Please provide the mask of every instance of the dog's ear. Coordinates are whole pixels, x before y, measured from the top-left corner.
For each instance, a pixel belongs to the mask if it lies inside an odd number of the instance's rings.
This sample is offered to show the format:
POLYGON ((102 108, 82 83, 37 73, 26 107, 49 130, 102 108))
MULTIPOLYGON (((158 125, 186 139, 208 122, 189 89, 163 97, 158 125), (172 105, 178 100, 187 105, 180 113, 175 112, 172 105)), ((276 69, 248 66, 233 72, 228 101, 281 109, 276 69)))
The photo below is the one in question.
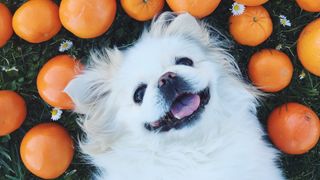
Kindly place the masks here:
POLYGON ((208 28, 206 24, 198 20, 198 19, 187 13, 177 14, 170 12, 167 12, 163 13, 154 19, 151 25, 149 32, 152 36, 183 36, 187 38, 194 39, 199 41, 202 43, 209 43, 210 39, 210 33, 208 32, 208 28))
POLYGON ((188 13, 184 13, 179 15, 170 23, 170 24, 167 31, 185 35, 186 36, 188 36, 196 38, 202 38, 200 37, 207 34, 205 27, 204 29, 200 21, 188 13))
POLYGON ((118 69, 122 61, 122 56, 121 52, 117 49, 111 50, 105 49, 101 51, 92 51, 88 60, 88 64, 83 72, 72 80, 69 83, 64 90, 71 98, 75 105, 74 111, 82 114, 86 114, 90 109, 95 107, 98 104, 106 99, 111 90, 113 76, 118 69))

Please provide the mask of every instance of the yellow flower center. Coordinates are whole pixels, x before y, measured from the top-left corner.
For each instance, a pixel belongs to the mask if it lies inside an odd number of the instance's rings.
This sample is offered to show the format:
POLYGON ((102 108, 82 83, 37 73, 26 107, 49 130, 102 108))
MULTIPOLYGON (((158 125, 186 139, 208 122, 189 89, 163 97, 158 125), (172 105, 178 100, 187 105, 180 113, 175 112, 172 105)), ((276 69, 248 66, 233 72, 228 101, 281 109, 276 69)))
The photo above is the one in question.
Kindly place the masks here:
POLYGON ((68 46, 67 42, 66 44, 65 42, 62 46, 63 48, 67 48, 68 46))
POLYGON ((282 19, 280 20, 281 24, 286 24, 286 20, 284 19, 282 19))
POLYGON ((300 76, 299 74, 300 79, 303 79, 306 75, 304 71, 302 72, 301 72, 300 76))
POLYGON ((56 110, 52 110, 51 112, 52 116, 53 116, 57 115, 58 111, 56 110))
POLYGON ((235 11, 238 11, 240 9, 239 5, 235 5, 234 8, 235 11))

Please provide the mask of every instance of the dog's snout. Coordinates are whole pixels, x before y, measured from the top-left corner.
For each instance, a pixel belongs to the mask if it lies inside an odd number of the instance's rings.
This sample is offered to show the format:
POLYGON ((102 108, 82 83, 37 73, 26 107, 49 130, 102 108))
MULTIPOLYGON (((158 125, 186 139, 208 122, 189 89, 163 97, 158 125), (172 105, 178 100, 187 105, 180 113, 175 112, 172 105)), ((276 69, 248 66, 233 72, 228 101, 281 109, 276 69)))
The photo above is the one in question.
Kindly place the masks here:
POLYGON ((162 75, 159 79, 158 83, 158 87, 160 88, 169 84, 173 82, 177 75, 175 74, 177 73, 170 72, 166 72, 166 73, 162 75))
POLYGON ((188 82, 184 80, 181 76, 176 73, 171 72, 167 72, 160 77, 158 81, 158 88, 161 95, 163 99, 168 106, 170 106, 177 97, 181 94, 192 91, 192 88, 190 87, 188 82))

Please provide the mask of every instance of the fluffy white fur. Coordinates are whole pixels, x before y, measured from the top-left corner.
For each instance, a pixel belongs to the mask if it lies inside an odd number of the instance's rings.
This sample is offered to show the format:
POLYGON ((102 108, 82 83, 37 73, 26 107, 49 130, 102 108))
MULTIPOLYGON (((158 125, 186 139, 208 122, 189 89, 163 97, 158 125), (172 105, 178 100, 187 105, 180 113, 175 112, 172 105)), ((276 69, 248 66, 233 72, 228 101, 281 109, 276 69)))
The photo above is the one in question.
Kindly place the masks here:
POLYGON ((219 38, 219 34, 207 25, 198 21, 188 14, 175 15, 170 13, 164 13, 154 20, 149 29, 145 30, 140 39, 132 46, 123 51, 106 49, 101 52, 93 52, 86 69, 83 73, 70 82, 65 90, 72 98, 76 105, 76 112, 83 114, 79 119, 87 138, 81 143, 81 151, 87 155, 91 163, 100 168, 101 173, 95 175, 96 179, 109 180, 241 180, 275 180, 284 179, 282 173, 277 165, 277 151, 263 140, 264 132, 256 117, 257 98, 260 94, 253 87, 243 82, 239 71, 232 56, 223 48, 226 44, 219 38), (169 71, 174 72, 186 79, 191 83, 196 92, 210 86, 211 99, 198 121, 192 126, 177 130, 159 133, 150 132, 144 128, 144 123, 158 120, 166 111, 161 104, 157 83, 160 76, 169 71), (133 95, 138 85, 143 82, 148 85, 142 104, 138 105, 133 102, 133 95), (188 57, 194 61, 194 67, 175 65, 175 57, 188 57))

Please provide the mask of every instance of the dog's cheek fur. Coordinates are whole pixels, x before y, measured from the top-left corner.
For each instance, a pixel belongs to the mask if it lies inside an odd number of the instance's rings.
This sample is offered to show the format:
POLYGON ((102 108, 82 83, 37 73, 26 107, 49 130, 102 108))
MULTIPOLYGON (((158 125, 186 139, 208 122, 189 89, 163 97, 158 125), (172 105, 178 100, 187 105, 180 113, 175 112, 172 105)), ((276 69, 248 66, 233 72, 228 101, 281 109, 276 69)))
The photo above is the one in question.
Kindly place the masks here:
POLYGON ((100 107, 97 104, 102 102, 108 98, 112 88, 113 84, 112 82, 114 74, 116 73, 120 66, 122 61, 122 57, 121 53, 118 49, 108 50, 110 49, 105 49, 101 51, 92 51, 89 59, 85 69, 82 73, 71 80, 64 90, 71 98, 75 104, 75 112, 82 114, 87 114, 94 107, 95 109, 100 107))
POLYGON ((122 62, 122 53, 117 49, 105 49, 101 51, 92 51, 85 70, 71 81, 69 83, 64 90, 71 98, 75 104, 75 108, 74 111, 80 114, 78 120, 79 124, 82 128, 86 135, 86 136, 80 144, 82 151, 87 154, 102 152, 106 150, 112 142, 121 132, 121 128, 117 126, 117 124, 113 122, 116 115, 118 105, 115 99, 115 94, 112 90, 114 85, 113 80, 122 62))

